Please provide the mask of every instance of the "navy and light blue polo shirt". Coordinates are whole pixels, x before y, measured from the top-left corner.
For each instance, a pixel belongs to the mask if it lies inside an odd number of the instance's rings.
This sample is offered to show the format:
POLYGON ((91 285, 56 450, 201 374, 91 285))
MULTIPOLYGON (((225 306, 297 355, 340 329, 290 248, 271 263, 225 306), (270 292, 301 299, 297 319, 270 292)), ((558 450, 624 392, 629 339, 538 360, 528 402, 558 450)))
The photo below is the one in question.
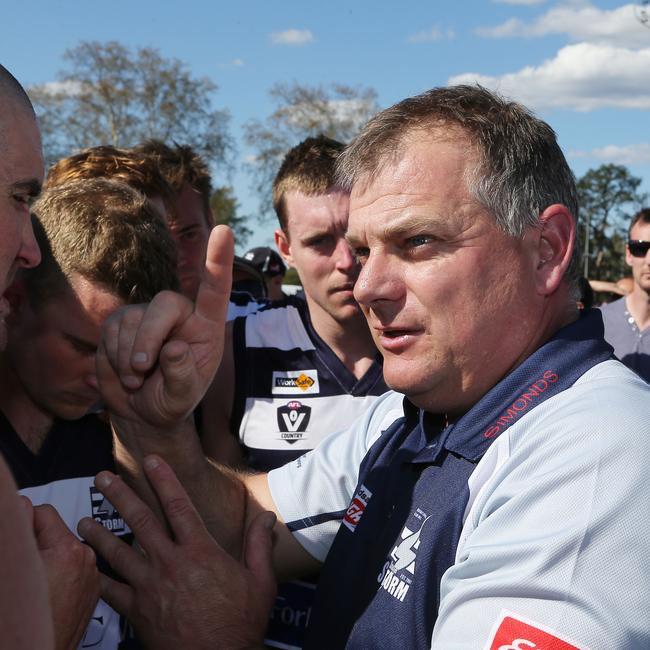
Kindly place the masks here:
POLYGON ((646 425, 650 388, 611 357, 611 348, 602 340, 602 320, 593 312, 565 328, 486 394, 468 413, 448 427, 439 416, 420 411, 394 393, 382 399, 352 430, 327 440, 318 450, 269 475, 269 483, 276 506, 299 542, 318 559, 325 561, 310 625, 308 648, 490 648, 490 636, 504 631, 498 625, 506 609, 562 640, 578 639, 581 645, 557 647, 649 647, 650 620, 632 624, 626 605, 646 606, 650 599, 649 557, 648 526, 650 480, 644 466, 650 446, 646 425), (635 570, 619 568, 632 540, 637 545, 635 570), (604 574, 611 578, 608 598, 601 594, 604 574), (634 490, 644 495, 644 501, 629 502, 634 490), (636 575, 644 561, 645 574, 636 575), (593 642, 608 637, 613 643, 593 642))

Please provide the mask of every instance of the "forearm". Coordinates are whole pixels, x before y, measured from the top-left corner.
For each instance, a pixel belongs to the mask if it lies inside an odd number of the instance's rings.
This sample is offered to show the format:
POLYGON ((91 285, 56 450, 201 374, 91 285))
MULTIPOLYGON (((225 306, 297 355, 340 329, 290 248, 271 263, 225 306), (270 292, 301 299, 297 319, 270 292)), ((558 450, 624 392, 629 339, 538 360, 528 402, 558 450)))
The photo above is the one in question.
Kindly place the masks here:
POLYGON ((154 510, 157 514, 161 515, 160 505, 144 475, 142 464, 147 455, 155 454, 165 459, 171 466, 191 498, 211 535, 234 557, 239 557, 241 550, 250 499, 244 484, 236 473, 210 461, 205 457, 192 421, 188 420, 181 423, 172 431, 150 430, 142 424, 113 417, 114 450, 117 469, 124 479, 154 510))

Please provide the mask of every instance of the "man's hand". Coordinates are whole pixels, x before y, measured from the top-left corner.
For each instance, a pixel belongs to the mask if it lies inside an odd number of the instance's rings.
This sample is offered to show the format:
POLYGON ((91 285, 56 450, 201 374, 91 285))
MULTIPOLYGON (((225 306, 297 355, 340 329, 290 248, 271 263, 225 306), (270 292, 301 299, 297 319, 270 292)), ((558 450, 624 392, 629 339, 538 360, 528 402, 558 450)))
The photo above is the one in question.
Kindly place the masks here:
POLYGON ((45 569, 48 584, 55 638, 56 650, 74 650, 82 638, 99 598, 100 586, 99 575, 93 550, 79 541, 70 531, 53 507, 49 505, 44 505, 33 508, 33 525, 37 544, 45 569))
POLYGON ((132 548, 89 518, 81 519, 78 531, 126 581, 126 585, 102 575, 102 597, 115 609, 127 618, 146 647, 162 650, 183 648, 204 649, 238 649, 260 647, 275 594, 275 581, 271 562, 272 532, 276 515, 266 511, 255 518, 248 529, 243 554, 243 564, 234 559, 219 546, 208 532, 170 467, 158 457, 150 456, 145 461, 145 473, 158 499, 171 531, 172 537, 150 510, 119 477, 105 471, 97 476, 96 485, 119 511, 132 530, 144 554, 132 548))
POLYGON ((233 248, 232 232, 226 226, 218 226, 211 232, 203 278, 194 305, 181 295, 166 291, 159 294, 147 305, 133 305, 122 308, 109 317, 105 323, 97 357, 97 382, 112 416, 160 428, 172 427, 190 414, 205 393, 221 360, 223 348, 224 330, 232 278, 233 248))

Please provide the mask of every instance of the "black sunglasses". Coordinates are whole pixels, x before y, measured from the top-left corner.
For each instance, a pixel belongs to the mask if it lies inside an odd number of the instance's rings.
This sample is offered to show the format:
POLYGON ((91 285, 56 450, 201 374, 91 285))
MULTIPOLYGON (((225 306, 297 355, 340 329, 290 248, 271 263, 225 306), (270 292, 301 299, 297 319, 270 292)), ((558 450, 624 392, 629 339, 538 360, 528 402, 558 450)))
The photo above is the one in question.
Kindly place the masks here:
POLYGON ((650 241, 640 240, 628 240, 628 248, 631 255, 635 257, 645 257, 647 253, 650 248, 650 241))

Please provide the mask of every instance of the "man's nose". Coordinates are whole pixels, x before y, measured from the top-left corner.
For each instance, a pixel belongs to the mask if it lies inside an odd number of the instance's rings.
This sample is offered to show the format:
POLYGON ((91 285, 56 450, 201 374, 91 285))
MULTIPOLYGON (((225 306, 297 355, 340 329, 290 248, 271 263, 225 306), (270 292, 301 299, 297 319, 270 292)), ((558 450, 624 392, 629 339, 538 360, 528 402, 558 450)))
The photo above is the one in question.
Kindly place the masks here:
POLYGON ((41 261, 41 253, 37 242, 35 238, 30 215, 26 211, 21 238, 21 245, 17 257, 17 264, 22 267, 29 268, 37 266, 41 261))
POLYGON ((335 252, 334 253, 336 257, 336 268, 344 272, 349 272, 356 267, 356 261, 349 245, 345 239, 342 238, 337 241, 335 252))
POLYGON ((377 301, 398 299, 402 290, 402 284, 398 274, 388 256, 370 253, 364 263, 354 286, 354 296, 358 303, 369 308, 377 301))

